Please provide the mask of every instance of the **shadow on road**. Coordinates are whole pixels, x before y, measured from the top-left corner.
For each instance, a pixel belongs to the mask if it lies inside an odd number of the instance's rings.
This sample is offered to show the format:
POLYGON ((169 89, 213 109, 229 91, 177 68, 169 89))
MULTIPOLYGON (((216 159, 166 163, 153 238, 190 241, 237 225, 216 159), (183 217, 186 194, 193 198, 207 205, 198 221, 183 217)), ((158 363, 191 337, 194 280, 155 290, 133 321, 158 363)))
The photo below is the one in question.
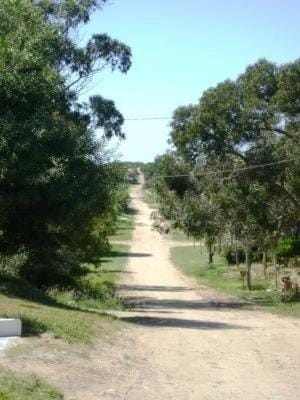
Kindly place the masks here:
POLYGON ((121 290, 128 291, 146 291, 167 292, 183 292, 192 290, 193 289, 187 287, 181 286, 171 286, 151 285, 119 285, 117 290, 123 291, 121 290))
POLYGON ((139 258, 148 257, 152 257, 152 254, 150 253, 137 253, 131 252, 115 251, 111 251, 106 254, 103 256, 114 257, 124 257, 128 258, 135 257, 139 258))
POLYGON ((162 328, 166 327, 173 328, 194 329, 207 330, 217 330, 221 329, 225 330, 234 329, 249 329, 248 327, 232 324, 228 324, 219 322, 205 321, 201 321, 185 319, 171 318, 150 317, 144 316, 134 316, 132 317, 124 317, 120 319, 124 321, 142 326, 149 327, 155 327, 162 328))
POLYGON ((123 298, 123 303, 127 308, 152 309, 154 310, 159 309, 191 309, 195 310, 204 309, 239 309, 244 307, 248 304, 246 303, 230 301, 223 302, 215 301, 188 300, 174 299, 156 299, 151 297, 129 296, 123 298))

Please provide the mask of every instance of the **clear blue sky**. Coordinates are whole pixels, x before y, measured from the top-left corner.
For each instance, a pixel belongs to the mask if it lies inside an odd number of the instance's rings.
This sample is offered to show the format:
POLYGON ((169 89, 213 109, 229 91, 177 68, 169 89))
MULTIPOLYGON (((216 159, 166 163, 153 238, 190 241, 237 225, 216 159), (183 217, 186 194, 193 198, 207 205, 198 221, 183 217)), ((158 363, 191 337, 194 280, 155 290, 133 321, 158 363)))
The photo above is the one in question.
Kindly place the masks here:
MULTIPOLYGON (((197 102, 204 90, 227 78, 234 78, 242 72, 246 66, 263 57, 278 63, 285 63, 294 60, 300 56, 300 0, 132 0, 112 0, 104 9, 94 14, 89 25, 84 27, 82 32, 87 39, 91 33, 105 33, 128 44, 133 51, 133 65, 127 75, 107 72, 97 77, 89 94, 98 93, 107 98, 113 99, 125 118, 147 116, 157 116, 168 117, 179 106, 197 102)), ((168 121, 127 121, 124 128, 128 138, 117 148, 123 160, 138 161, 152 161, 157 154, 161 154, 166 150, 169 131, 168 121)))

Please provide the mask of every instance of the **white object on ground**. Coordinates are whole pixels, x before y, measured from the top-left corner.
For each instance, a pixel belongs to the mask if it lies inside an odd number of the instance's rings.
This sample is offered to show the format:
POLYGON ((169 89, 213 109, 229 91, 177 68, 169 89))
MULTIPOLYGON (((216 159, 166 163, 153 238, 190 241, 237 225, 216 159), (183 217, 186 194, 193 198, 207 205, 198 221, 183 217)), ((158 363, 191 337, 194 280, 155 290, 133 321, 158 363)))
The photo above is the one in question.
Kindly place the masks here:
POLYGON ((10 346, 14 341, 18 339, 17 337, 0 337, 0 354, 10 346))
POLYGON ((21 320, 16 318, 0 318, 0 337, 6 337, 21 336, 21 332, 22 326, 21 320))

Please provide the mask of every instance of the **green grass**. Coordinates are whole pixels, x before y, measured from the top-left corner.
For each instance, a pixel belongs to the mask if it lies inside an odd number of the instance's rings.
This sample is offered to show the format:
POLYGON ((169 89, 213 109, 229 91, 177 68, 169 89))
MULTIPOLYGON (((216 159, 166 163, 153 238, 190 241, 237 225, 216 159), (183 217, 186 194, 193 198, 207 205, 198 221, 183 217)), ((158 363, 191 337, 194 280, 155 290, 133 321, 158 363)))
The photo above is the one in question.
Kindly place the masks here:
POLYGON ((74 290, 68 291, 57 291, 54 289, 51 296, 61 303, 78 307, 81 309, 95 309, 99 310, 116 309, 123 308, 119 298, 115 297, 115 285, 119 275, 123 270, 127 261, 129 253, 129 246, 121 244, 113 244, 111 249, 105 256, 101 257, 100 264, 100 268, 90 264, 85 265, 90 271, 85 277, 81 279, 81 283, 83 290, 78 291, 74 290))
POLYGON ((38 299, 33 294, 36 290, 28 285, 27 288, 23 282, 1 282, 0 287, 1 292, 0 297, 0 315, 6 317, 19 317, 22 321, 24 335, 38 335, 44 332, 52 332, 54 337, 61 338, 71 341, 76 341, 89 342, 96 331, 100 327, 103 317, 100 313, 83 311, 75 306, 67 305, 56 301, 41 292, 38 299), (18 292, 18 288, 23 285, 24 294, 18 292))
POLYGON ((22 319, 23 325, 23 331, 25 335, 37 335, 43 332, 52 332, 55 337, 62 338, 71 341, 89 342, 97 334, 101 333, 107 323, 112 323, 114 318, 104 313, 103 310, 122 307, 119 301, 114 294, 114 284, 118 275, 122 270, 126 262, 128 254, 128 247, 123 245, 115 245, 102 260, 100 268, 91 267, 91 272, 83 280, 79 290, 60 291, 55 288, 50 289, 45 293, 20 280, 0 281, 0 315, 6 317, 18 317, 22 319))
POLYGON ((153 209, 157 208, 157 204, 156 197, 152 191, 148 189, 144 189, 143 192, 143 201, 152 209, 153 209))
POLYGON ((63 400, 64 396, 58 390, 51 386, 43 382, 39 378, 32 376, 20 376, 10 371, 0 368, 0 400, 63 400))
POLYGON ((171 240, 174 241, 190 242, 193 243, 193 238, 189 238, 185 233, 179 230, 174 230, 171 235, 171 240))
POLYGON ((258 305, 276 313, 287 315, 300 317, 300 298, 291 297, 286 296, 282 297, 281 293, 275 291, 274 278, 271 273, 269 279, 265 280, 262 275, 262 266, 253 264, 253 277, 252 282, 253 290, 249 291, 243 288, 243 282, 239 272, 235 266, 228 266, 223 257, 216 255, 213 264, 209 266, 206 252, 202 250, 202 254, 199 247, 187 246, 178 246, 171 249, 171 258, 174 265, 187 275, 194 277, 209 286, 223 292, 240 298, 250 305, 258 305))
POLYGON ((134 227, 134 210, 130 209, 127 212, 123 213, 118 217, 117 224, 117 228, 115 234, 114 234, 109 237, 110 241, 127 241, 131 240, 134 227))

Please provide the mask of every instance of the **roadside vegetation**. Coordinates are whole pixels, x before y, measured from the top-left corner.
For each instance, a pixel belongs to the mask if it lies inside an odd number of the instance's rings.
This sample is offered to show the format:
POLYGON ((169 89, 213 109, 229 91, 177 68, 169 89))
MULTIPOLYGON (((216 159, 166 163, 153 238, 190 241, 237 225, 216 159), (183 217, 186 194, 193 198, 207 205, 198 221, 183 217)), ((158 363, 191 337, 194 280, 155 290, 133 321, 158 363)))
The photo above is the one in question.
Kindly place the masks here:
POLYGON ((99 265, 89 264, 84 265, 86 272, 85 276, 79 279, 74 287, 62 289, 58 286, 50 287, 46 290, 42 290, 27 282, 19 279, 1 280, 0 285, 0 316, 17 317, 21 318, 23 325, 23 332, 24 336, 33 335, 38 335, 44 332, 52 333, 56 337, 71 341, 92 342, 94 337, 105 331, 105 323, 112 323, 114 318, 105 313, 105 310, 118 309, 122 307, 120 300, 115 296, 115 283, 118 276, 122 271, 128 258, 128 246, 122 245, 114 245, 99 261, 99 265))
POLYGON ((0 368, 0 400, 63 400, 64 398, 63 394, 59 391, 53 387, 43 382, 39 378, 32 376, 21 376, 14 373, 8 370, 0 368))
POLYGON ((115 161, 114 156, 106 147, 106 142, 112 137, 125 138, 122 128, 124 119, 111 100, 104 99, 101 95, 94 95, 82 103, 80 96, 94 74, 107 68, 126 73, 131 65, 131 51, 127 45, 104 34, 93 34, 84 45, 78 42, 78 31, 81 25, 88 23, 92 12, 105 5, 106 0, 91 0, 80 2, 73 0, 46 1, 16 0, 6 0, 1 3, 0 83, 1 101, 0 124, 1 128, 0 155, 0 279, 14 278, 23 280, 44 291, 55 286, 61 289, 73 287, 77 290, 77 285, 89 272, 85 265, 94 263, 110 249, 108 237, 116 232, 119 215, 126 209, 128 196, 128 170, 120 163, 115 161))
MULTIPOLYGON (((146 179, 145 187, 153 191, 157 200, 157 210, 153 212, 153 227, 162 233, 175 232, 175 238, 181 235, 178 231, 205 244, 208 265, 213 266, 217 254, 222 254, 228 264, 236 266, 236 271, 243 268, 248 291, 257 292, 258 285, 264 298, 268 284, 268 271, 272 263, 273 281, 271 292, 282 292, 282 302, 289 298, 291 302, 299 301, 300 269, 299 261, 300 251, 300 111, 299 100, 300 60, 279 66, 264 59, 250 66, 235 80, 227 80, 205 91, 197 104, 180 107, 174 111, 169 141, 173 150, 156 158, 155 162, 142 168, 146 179), (265 282, 257 285, 254 266, 260 264, 265 282)), ((199 270, 203 271, 199 260, 199 270)))
POLYGON ((130 239, 133 226, 133 216, 128 208, 129 188, 135 175, 128 165, 116 161, 114 155, 105 145, 111 137, 125 138, 122 128, 124 120, 112 101, 96 94, 82 103, 81 96, 94 74, 108 68, 125 74, 131 66, 131 50, 127 45, 104 34, 93 34, 84 45, 78 41, 78 29, 89 22, 91 14, 105 5, 106 0, 61 0, 57 1, 3 0, 0 11, 1 38, 0 47, 0 91, 1 95, 0 134, 0 315, 22 318, 25 334, 37 334, 48 331, 59 337, 71 340, 89 341, 96 330, 101 317, 105 318, 103 310, 122 307, 115 295, 114 283, 128 256, 128 247, 110 243, 108 239, 130 239))
POLYGON ((197 279, 201 283, 225 293, 242 299, 245 303, 245 307, 259 306, 273 312, 291 316, 300 317, 300 303, 293 293, 288 293, 283 296, 280 292, 276 291, 275 281, 274 279, 275 273, 272 263, 267 266, 267 278, 265 278, 262 265, 254 262, 252 266, 252 291, 246 290, 246 277, 241 275, 241 271, 245 271, 245 267, 241 265, 239 269, 234 265, 228 264, 224 256, 219 255, 215 255, 213 263, 209 264, 207 258, 207 250, 203 247, 195 246, 176 246, 171 249, 171 257, 173 264, 185 274, 197 279))
POLYGON ((144 188, 143 195, 143 200, 151 209, 155 209, 157 207, 157 203, 156 200, 155 195, 150 189, 144 188))
POLYGON ((187 234, 186 234, 180 230, 176 229, 175 229, 171 231, 171 239, 172 241, 185 242, 194 242, 194 240, 196 245, 196 240, 193 238, 188 237, 187 234))
MULTIPOLYGON (((0 317, 21 317, 24 335, 39 335, 44 332, 68 341, 90 342, 111 328, 114 318, 105 314, 104 310, 120 308, 121 304, 115 294, 115 280, 124 267, 128 254, 128 246, 110 244, 109 238, 115 234, 130 239, 133 218, 125 213, 128 208, 128 189, 131 182, 127 166, 117 162, 112 151, 107 148, 107 143, 112 137, 125 139, 122 127, 125 120, 112 101, 96 94, 83 101, 81 95, 88 87, 94 75, 106 69, 126 73, 131 65, 131 50, 127 45, 102 33, 95 33, 82 43, 79 31, 90 19, 92 13, 106 4, 108 0, 51 0, 43 1, 21 0, 2 0, 0 10, 0 210, 0 317)), ((34 400, 63 399, 62 394, 33 377, 19 377, 10 371, 0 370, 0 400, 34 400)))
POLYGON ((127 241, 131 240, 134 227, 134 217, 135 213, 134 210, 130 209, 131 208, 127 208, 119 215, 118 215, 116 223, 116 228, 114 234, 109 237, 109 239, 116 242, 119 241, 127 241))

